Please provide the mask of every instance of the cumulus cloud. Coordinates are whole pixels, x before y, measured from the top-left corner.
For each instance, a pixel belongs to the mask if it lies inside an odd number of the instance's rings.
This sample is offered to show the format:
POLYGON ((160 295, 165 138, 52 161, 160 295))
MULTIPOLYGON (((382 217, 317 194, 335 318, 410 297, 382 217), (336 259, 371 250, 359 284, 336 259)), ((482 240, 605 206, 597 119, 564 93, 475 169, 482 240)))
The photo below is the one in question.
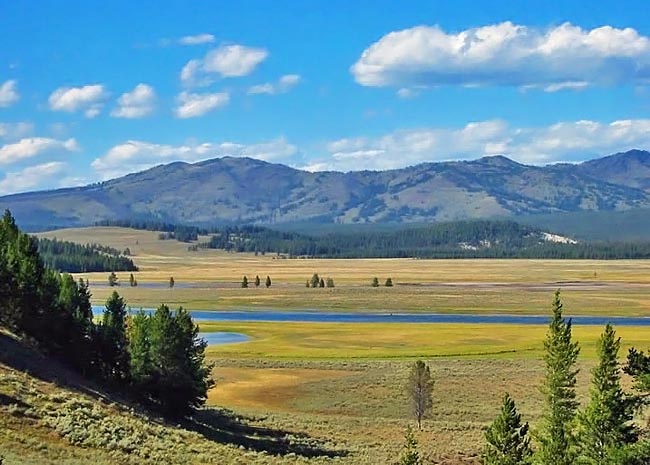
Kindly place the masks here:
POLYGON ((363 169, 395 169, 424 162, 469 159, 492 155, 505 155, 519 162, 529 164, 544 164, 556 162, 574 162, 635 148, 650 148, 650 120, 621 120, 605 123, 590 121, 561 122, 550 126, 524 128, 512 127, 500 119, 470 123, 463 127, 454 129, 442 128, 431 128, 396 131, 377 138, 360 137, 340 139, 326 145, 328 156, 315 160, 304 168, 315 171, 328 170, 349 171, 363 169))
POLYGON ((261 94, 265 94, 272 95, 285 93, 290 91, 294 87, 299 84, 301 80, 301 76, 296 74, 288 74, 280 77, 276 83, 266 83, 257 85, 250 87, 247 93, 250 95, 261 94))
POLYGON ((586 30, 568 23, 545 29, 538 29, 504 22, 498 24, 465 30, 457 33, 447 33, 437 26, 420 26, 389 33, 366 49, 351 70, 357 82, 365 86, 393 86, 397 87, 458 85, 467 86, 509 86, 542 88, 550 92, 565 89, 580 89, 590 85, 650 84, 650 38, 642 35, 632 28, 619 29, 609 26, 586 30))
POLYGON ((38 137, 24 138, 14 143, 3 145, 0 149, 0 165, 5 165, 14 163, 26 159, 31 158, 45 152, 56 151, 75 151, 79 149, 78 145, 75 139, 71 138, 66 140, 59 140, 50 138, 38 137))
POLYGON ((19 171, 8 172, 3 179, 0 179, 0 195, 5 195, 33 190, 36 188, 43 189, 43 188, 60 187, 60 176, 66 165, 62 162, 50 162, 29 167, 19 171))
POLYGON ((183 119, 201 116, 217 108, 222 107, 228 104, 230 97, 227 92, 198 94, 195 93, 181 92, 177 98, 178 105, 175 111, 176 116, 183 119))
POLYGON ((203 86, 214 82, 217 77, 240 77, 245 76, 253 72, 258 65, 268 57, 268 51, 262 48, 257 48, 240 45, 226 45, 210 51, 201 59, 195 59, 188 61, 182 70, 180 75, 182 83, 187 86, 203 86))
POLYGON ((62 87, 55 90, 49 97, 49 105, 51 110, 71 112, 82 111, 87 118, 94 118, 100 113, 104 102, 108 95, 103 85, 99 84, 93 84, 80 87, 62 87))
POLYGON ((9 80, 0 85, 0 107, 8 107, 19 100, 20 96, 17 89, 17 80, 9 80))
POLYGON ((214 35, 206 33, 201 34, 185 36, 179 39, 179 44, 184 45, 199 45, 203 44, 212 43, 216 40, 214 35))
POLYGON ((297 147, 291 144, 283 137, 269 141, 250 145, 232 142, 225 142, 215 143, 211 142, 180 145, 166 145, 134 140, 124 142, 111 148, 106 154, 92 162, 92 167, 102 179, 109 179, 136 171, 140 171, 160 164, 175 161, 195 162, 218 157, 229 156, 249 157, 271 161, 285 160, 298 152, 297 147))
POLYGON ((122 94, 118 100, 118 107, 111 112, 111 116, 122 118, 132 119, 145 117, 153 112, 155 105, 156 95, 153 87, 140 82, 132 91, 122 94))
POLYGON ((32 133, 34 128, 32 123, 27 122, 5 123, 0 122, 0 139, 11 140, 15 140, 20 139, 32 133))

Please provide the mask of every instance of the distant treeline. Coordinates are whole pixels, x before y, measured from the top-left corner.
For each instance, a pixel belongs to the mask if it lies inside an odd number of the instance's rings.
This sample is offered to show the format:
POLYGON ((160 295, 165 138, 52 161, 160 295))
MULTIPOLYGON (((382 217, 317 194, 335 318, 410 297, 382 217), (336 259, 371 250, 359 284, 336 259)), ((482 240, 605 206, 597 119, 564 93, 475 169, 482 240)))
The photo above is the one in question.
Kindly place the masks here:
POLYGON ((331 233, 321 236, 309 236, 292 232, 281 232, 257 226, 226 228, 222 233, 213 235, 209 241, 196 247, 215 248, 239 252, 280 253, 291 257, 350 258, 533 258, 560 259, 633 259, 650 258, 650 243, 588 243, 568 244, 545 241, 541 230, 511 221, 481 221, 452 222, 399 230, 375 232, 369 231, 349 233, 331 233))
POLYGON ((544 239, 542 230, 537 227, 506 220, 468 220, 417 226, 409 225, 388 229, 379 227, 375 230, 367 228, 322 234, 316 232, 308 234, 290 231, 282 231, 255 225, 204 228, 143 221, 125 221, 103 222, 102 225, 121 226, 169 233, 179 240, 194 240, 200 235, 211 235, 208 241, 192 245, 191 249, 206 248, 221 249, 234 252, 276 253, 292 257, 345 258, 526 258, 552 259, 650 259, 650 242, 580 242, 576 244, 551 242, 544 239))
POLYGON ((49 268, 63 272, 75 273, 84 272, 138 271, 138 269, 130 258, 122 254, 119 250, 109 247, 96 244, 90 244, 82 245, 71 242, 44 238, 37 238, 38 252, 45 265, 49 268))
POLYGON ((168 234, 161 236, 161 239, 175 239, 182 242, 189 242, 198 240, 198 234, 205 235, 218 230, 201 228, 193 226, 179 225, 163 222, 144 220, 130 220, 105 220, 94 223, 96 226, 115 227, 122 227, 142 230, 163 232, 168 234))

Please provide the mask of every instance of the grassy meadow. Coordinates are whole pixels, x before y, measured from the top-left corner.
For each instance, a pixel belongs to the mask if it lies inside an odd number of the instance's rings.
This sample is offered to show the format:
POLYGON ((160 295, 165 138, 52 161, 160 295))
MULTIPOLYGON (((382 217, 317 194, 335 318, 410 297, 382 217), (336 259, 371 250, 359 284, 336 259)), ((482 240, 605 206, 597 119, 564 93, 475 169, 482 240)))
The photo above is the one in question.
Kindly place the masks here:
MULTIPOLYGON (((542 350, 546 327, 490 324, 316 323, 200 322, 201 331, 236 331, 252 336, 250 342, 208 347, 207 355, 217 384, 208 395, 209 415, 200 428, 179 428, 174 425, 147 424, 135 413, 111 403, 94 405, 84 393, 61 393, 50 383, 0 367, 0 396, 16 398, 30 406, 29 415, 0 416, 0 447, 23 450, 29 460, 19 462, 6 453, 6 463, 86 463, 91 459, 99 465, 110 463, 329 464, 395 464, 402 448, 404 428, 411 420, 405 386, 410 363, 417 359, 427 360, 435 380, 433 409, 421 432, 416 433, 427 463, 452 465, 478 464, 485 426, 494 418, 504 391, 512 393, 524 418, 535 428, 541 413, 542 350), (53 420, 48 405, 77 402, 92 420, 76 418, 70 408, 53 420), (108 445, 99 440, 109 430, 120 439, 108 445), (75 422, 90 431, 84 437, 75 422), (148 441, 154 445, 150 453, 145 452, 148 441)), ((115 228, 94 228, 50 232, 42 235, 84 243, 96 242, 122 249, 128 247, 141 271, 135 274, 140 286, 128 287, 128 273, 118 273, 123 285, 117 289, 132 306, 181 305, 191 309, 333 309, 343 311, 389 311, 540 314, 549 312, 554 290, 560 287, 567 314, 622 315, 650 315, 650 261, 457 260, 293 260, 209 250, 188 253, 186 243, 158 240, 156 233, 115 228), (314 273, 335 279, 335 289, 307 289, 304 282, 314 273), (246 274, 251 282, 255 275, 273 278, 272 288, 239 288, 240 280, 246 274), (396 286, 371 288, 370 281, 376 275, 382 284, 389 275, 396 286), (172 290, 165 286, 172 275, 177 285, 172 290)), ((579 399, 586 400, 600 327, 576 326, 573 333, 581 345, 579 399)), ((623 342, 622 356, 630 345, 645 350, 650 347, 650 327, 617 327, 623 342)), ((90 280, 95 303, 101 303, 113 289, 106 285, 107 273, 79 275, 90 280)))
MULTIPOLYGON (((42 236, 82 243, 95 242, 121 249, 129 248, 140 271, 134 274, 139 283, 138 287, 128 288, 129 273, 117 273, 121 283, 119 290, 132 307, 154 307, 163 302, 173 306, 182 305, 190 309, 272 308, 277 309, 327 309, 341 311, 485 313, 542 314, 546 312, 553 292, 561 287, 567 310, 572 314, 617 315, 650 315, 650 260, 593 261, 589 260, 497 260, 331 259, 284 259, 271 255, 237 254, 214 250, 187 251, 188 244, 172 240, 158 241, 157 233, 120 228, 80 228, 41 233, 42 236), (336 287, 332 289, 307 289, 304 284, 314 273, 334 279, 336 287), (253 287, 252 281, 257 274, 263 281, 268 274, 273 283, 270 289, 253 287), (243 290, 239 285, 244 275, 248 277, 252 287, 243 290), (369 285, 375 276, 379 278, 381 288, 373 288, 369 285), (382 287, 388 277, 392 277, 395 287, 382 287), (172 290, 166 286, 173 275, 176 285, 172 290)), ((78 275, 90 280, 94 301, 101 304, 113 290, 107 286, 107 272, 78 275)))

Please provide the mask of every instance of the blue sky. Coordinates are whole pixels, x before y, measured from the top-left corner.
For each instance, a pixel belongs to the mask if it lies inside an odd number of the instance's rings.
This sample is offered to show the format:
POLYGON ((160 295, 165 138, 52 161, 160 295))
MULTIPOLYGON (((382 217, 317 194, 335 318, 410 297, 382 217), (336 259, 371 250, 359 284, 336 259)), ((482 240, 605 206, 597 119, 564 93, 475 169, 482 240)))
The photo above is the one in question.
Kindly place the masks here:
POLYGON ((175 160, 192 162, 225 155, 249 156, 311 170, 389 169, 430 161, 468 159, 501 153, 523 163, 575 162, 632 148, 650 149, 650 22, 646 1, 597 2, 509 1, 304 1, 172 2, 0 1, 0 194, 77 185, 99 181, 175 160))

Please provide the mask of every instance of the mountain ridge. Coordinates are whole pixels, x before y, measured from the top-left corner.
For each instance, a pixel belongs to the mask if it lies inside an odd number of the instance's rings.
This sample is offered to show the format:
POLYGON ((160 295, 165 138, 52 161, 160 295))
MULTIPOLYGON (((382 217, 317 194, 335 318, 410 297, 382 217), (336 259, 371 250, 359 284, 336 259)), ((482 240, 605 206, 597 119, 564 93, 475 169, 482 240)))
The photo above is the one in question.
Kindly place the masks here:
POLYGON ((21 223, 81 226, 104 220, 131 218, 153 219, 185 224, 257 223, 270 224, 303 221, 335 223, 422 222, 581 211, 618 211, 650 207, 650 151, 632 150, 576 164, 557 164, 542 166, 524 165, 501 155, 484 157, 473 160, 423 163, 409 167, 384 171, 310 172, 251 158, 221 157, 195 163, 177 162, 163 164, 118 178, 85 186, 16 194, 0 197, 0 207, 9 208, 21 223))

